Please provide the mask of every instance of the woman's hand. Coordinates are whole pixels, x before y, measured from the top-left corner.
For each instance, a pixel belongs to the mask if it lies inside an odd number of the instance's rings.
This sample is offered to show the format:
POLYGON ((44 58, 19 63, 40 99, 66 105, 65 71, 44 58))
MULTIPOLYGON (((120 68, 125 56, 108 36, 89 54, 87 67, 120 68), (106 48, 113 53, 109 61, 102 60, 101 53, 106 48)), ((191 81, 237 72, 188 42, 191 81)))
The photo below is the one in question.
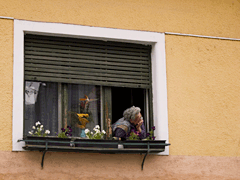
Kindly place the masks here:
POLYGON ((141 127, 142 123, 143 125, 143 120, 141 119, 136 126, 137 131, 138 131, 140 134, 142 130, 141 127))

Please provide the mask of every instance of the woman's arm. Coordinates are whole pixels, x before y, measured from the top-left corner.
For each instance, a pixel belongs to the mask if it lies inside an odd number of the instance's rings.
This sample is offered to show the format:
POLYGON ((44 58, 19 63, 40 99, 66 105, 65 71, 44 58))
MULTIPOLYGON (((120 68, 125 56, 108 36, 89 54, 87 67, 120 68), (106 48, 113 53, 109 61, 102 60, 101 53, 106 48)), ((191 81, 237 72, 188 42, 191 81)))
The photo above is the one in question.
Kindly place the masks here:
POLYGON ((145 125, 143 123, 141 126, 141 131, 139 135, 140 139, 145 139, 146 138, 146 134, 145 125))
POLYGON ((116 128, 115 133, 114 131, 114 136, 117 137, 122 138, 126 138, 126 133, 123 129, 119 128, 116 128))
POLYGON ((141 120, 137 126, 136 127, 136 128, 139 133, 140 140, 141 139, 145 139, 146 137, 146 133, 145 126, 143 120, 141 120))

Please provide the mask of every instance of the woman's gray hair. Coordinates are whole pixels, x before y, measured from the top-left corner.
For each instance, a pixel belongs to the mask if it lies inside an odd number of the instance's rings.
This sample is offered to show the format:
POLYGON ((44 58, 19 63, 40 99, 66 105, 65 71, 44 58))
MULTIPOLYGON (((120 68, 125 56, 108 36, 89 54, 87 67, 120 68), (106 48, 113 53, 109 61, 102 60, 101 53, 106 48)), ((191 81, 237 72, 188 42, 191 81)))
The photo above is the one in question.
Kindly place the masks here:
POLYGON ((129 108, 124 111, 123 115, 124 119, 128 120, 129 122, 130 119, 134 120, 137 114, 139 114, 141 110, 139 107, 138 107, 133 106, 129 108))

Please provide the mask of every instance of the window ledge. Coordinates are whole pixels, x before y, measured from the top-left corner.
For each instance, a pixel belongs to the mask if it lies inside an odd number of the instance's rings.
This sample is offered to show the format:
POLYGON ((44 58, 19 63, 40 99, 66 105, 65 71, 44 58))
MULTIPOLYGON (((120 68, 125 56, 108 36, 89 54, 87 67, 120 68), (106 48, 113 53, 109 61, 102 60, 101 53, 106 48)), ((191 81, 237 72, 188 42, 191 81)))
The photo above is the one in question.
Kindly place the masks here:
POLYGON ((153 141, 145 140, 128 140, 124 141, 114 140, 93 139, 73 138, 69 138, 47 137, 40 137, 28 136, 22 139, 17 142, 23 141, 26 143, 23 149, 33 151, 43 151, 42 163, 41 165, 43 169, 44 156, 47 151, 70 152, 85 152, 90 153, 88 152, 99 153, 119 153, 124 154, 122 153, 133 154, 139 154, 146 153, 143 160, 142 165, 142 171, 143 169, 144 162, 148 153, 159 153, 165 151, 165 146, 169 146, 170 144, 165 143, 165 140, 157 140, 153 141))

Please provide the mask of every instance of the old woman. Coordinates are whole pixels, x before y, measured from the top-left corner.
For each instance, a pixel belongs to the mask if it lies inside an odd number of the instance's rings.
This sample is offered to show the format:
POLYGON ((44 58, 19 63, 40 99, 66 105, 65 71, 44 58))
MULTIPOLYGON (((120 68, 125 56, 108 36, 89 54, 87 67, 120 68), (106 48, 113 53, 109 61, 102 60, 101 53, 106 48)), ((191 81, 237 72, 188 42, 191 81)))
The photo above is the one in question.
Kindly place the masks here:
POLYGON ((138 107, 132 106, 124 111, 123 115, 124 116, 111 126, 113 127, 113 135, 116 137, 123 139, 123 140, 130 136, 130 133, 133 131, 139 134, 139 138, 142 139, 146 138, 146 132, 143 119, 141 113, 140 114, 141 109, 138 107))

